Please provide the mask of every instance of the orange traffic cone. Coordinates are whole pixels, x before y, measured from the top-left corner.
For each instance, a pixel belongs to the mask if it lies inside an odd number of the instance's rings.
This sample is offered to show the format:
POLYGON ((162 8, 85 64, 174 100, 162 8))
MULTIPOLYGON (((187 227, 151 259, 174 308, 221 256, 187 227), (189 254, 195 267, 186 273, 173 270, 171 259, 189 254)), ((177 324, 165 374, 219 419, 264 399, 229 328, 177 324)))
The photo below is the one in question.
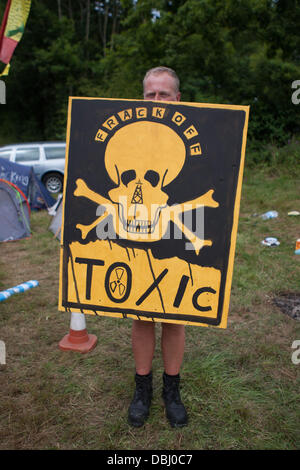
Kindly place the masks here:
POLYGON ((85 317, 85 314, 79 313, 71 313, 71 318, 69 334, 65 335, 59 343, 59 348, 64 351, 69 350, 76 351, 82 353, 86 353, 90 351, 95 347, 97 342, 97 338, 95 335, 87 333, 85 317))

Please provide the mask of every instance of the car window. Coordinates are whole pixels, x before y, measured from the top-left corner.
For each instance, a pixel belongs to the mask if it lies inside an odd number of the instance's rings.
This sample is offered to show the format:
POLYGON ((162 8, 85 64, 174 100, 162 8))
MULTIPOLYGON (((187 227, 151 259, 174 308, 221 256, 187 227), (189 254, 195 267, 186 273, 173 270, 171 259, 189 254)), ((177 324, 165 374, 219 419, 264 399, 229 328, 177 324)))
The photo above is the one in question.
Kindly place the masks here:
POLYGON ((2 158, 8 160, 10 159, 11 151, 11 149, 7 149, 3 150, 0 150, 0 158, 2 158))
POLYGON ((45 146, 44 149, 46 157, 46 159, 54 159, 65 158, 65 147, 63 147, 45 146))
POLYGON ((15 161, 18 162, 34 161, 38 161, 39 159, 39 148, 35 147, 29 148, 31 147, 28 147, 24 148, 18 148, 16 151, 15 161))

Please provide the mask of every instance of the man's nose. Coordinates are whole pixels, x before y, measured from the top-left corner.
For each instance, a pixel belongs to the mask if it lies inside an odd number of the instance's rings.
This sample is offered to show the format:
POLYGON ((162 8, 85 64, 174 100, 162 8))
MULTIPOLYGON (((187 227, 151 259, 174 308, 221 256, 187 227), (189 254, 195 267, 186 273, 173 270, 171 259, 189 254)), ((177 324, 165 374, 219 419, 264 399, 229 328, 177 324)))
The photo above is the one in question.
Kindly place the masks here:
POLYGON ((158 91, 155 95, 155 100, 161 101, 162 100, 161 96, 159 92, 158 91))

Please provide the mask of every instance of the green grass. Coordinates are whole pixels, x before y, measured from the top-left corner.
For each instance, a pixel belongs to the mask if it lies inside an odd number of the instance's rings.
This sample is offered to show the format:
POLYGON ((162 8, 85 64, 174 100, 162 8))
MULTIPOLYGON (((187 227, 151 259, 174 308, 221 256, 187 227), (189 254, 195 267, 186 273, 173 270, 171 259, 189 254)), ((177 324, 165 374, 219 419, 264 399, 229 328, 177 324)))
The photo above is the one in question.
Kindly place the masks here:
POLYGON ((300 257, 294 254, 295 241, 300 235, 300 217, 288 217, 289 210, 300 210, 299 193, 300 169, 275 168, 246 169, 244 178, 228 326, 225 330, 190 326, 186 328, 186 349, 182 373, 182 398, 188 409, 190 420, 188 427, 178 430, 170 428, 165 416, 161 395, 161 378, 163 370, 159 344, 160 325, 157 325, 157 346, 153 365, 154 381, 154 396, 149 419, 142 429, 131 429, 127 423, 127 411, 134 387, 134 367, 131 349, 131 320, 86 316, 88 332, 98 335, 98 344, 94 350, 84 355, 59 350, 58 343, 69 330, 70 315, 58 311, 59 244, 48 229, 50 218, 46 212, 34 212, 31 217, 32 237, 27 240, 0 244, 0 288, 4 289, 30 279, 39 279, 40 286, 0 303, 1 321, 0 340, 5 341, 7 353, 6 365, 0 366, 0 449, 148 449, 152 450, 235 449, 299 449, 299 366, 291 362, 293 340, 300 339, 300 323, 282 312, 274 306, 272 299, 281 292, 300 292, 300 257), (267 236, 277 236, 281 246, 271 248, 262 246, 261 240, 267 236), (265 221, 255 215, 273 209, 279 212, 279 218, 265 221))

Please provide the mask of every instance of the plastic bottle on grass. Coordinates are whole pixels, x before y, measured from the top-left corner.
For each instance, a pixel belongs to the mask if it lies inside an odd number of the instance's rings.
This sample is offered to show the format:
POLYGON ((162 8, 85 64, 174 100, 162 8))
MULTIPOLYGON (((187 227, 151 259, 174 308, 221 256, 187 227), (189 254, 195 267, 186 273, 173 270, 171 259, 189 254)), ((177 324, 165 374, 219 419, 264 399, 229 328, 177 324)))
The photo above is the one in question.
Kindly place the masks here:
POLYGON ((278 212, 274 210, 270 211, 269 211, 261 215, 261 218, 264 220, 270 219, 278 217, 278 212))

